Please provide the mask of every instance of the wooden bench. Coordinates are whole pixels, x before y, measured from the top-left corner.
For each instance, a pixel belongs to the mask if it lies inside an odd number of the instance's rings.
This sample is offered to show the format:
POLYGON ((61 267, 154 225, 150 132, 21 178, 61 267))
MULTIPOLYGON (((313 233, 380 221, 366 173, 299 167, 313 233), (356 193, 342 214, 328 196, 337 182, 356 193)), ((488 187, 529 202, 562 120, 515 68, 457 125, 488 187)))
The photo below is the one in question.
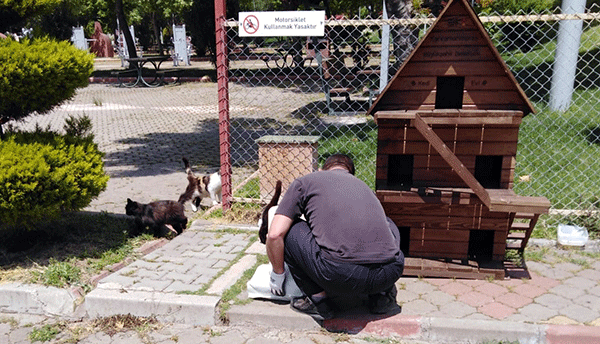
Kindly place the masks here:
POLYGON ((112 71, 111 74, 112 76, 117 78, 118 81, 120 86, 130 87, 134 85, 137 79, 137 71, 134 69, 126 69, 128 70, 112 71), (123 79, 123 78, 127 78, 128 79, 123 79))
POLYGON ((350 93, 352 89, 350 88, 333 88, 329 90, 329 97, 333 98, 338 97, 344 97, 346 101, 350 101, 350 93))
POLYGON ((162 84, 174 84, 179 82, 181 77, 181 74, 182 70, 178 68, 169 68, 167 69, 163 69, 159 70, 156 74, 160 79, 162 84), (165 78, 172 78, 171 82, 167 82, 165 78))

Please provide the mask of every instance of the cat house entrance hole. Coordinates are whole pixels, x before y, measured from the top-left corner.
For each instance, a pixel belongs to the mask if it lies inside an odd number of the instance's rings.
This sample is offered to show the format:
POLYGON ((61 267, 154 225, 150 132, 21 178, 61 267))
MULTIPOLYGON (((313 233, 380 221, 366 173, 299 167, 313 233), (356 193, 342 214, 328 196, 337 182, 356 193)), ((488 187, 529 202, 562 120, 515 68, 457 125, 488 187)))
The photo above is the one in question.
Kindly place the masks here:
POLYGON ((442 76, 438 76, 436 80, 436 92, 435 109, 461 109, 463 105, 464 82, 466 78, 453 76, 452 77, 442 76))
POLYGON ((487 261, 492 259, 493 255, 494 238, 495 232, 492 230, 471 230, 469 235, 468 256, 471 259, 479 261, 487 261))
POLYGON ((406 257, 410 254, 409 252, 410 242, 410 227, 403 226, 399 226, 401 227, 398 227, 400 235, 400 249, 406 257))

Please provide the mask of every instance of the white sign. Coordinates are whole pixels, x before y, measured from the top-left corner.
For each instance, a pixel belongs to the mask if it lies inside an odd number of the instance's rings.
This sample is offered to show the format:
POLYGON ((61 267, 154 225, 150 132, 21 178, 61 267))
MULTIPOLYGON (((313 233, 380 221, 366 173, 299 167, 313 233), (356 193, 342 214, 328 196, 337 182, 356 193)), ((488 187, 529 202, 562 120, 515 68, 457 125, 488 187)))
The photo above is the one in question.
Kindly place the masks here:
POLYGON ((239 36, 244 37, 293 36, 324 36, 325 11, 273 11, 269 12, 239 12, 239 36))
POLYGON ((187 65, 190 65, 190 61, 188 51, 188 46, 185 25, 177 25, 173 24, 173 35, 174 53, 173 62, 174 66, 178 66, 180 61, 187 65))

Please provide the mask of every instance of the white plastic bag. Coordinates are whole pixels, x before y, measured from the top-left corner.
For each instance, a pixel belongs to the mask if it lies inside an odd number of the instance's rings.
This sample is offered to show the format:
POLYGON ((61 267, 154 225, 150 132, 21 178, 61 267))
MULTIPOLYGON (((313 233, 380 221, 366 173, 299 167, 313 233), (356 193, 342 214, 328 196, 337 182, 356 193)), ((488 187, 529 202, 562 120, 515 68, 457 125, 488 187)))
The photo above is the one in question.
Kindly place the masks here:
POLYGON ((286 264, 285 269, 286 279, 284 283, 284 287, 286 294, 283 296, 277 296, 271 293, 269 282, 272 269, 271 264, 264 264, 257 267, 257 268, 252 278, 247 283, 248 297, 255 299, 264 299, 284 301, 291 301, 292 298, 299 297, 303 295, 302 293, 296 284, 286 264))

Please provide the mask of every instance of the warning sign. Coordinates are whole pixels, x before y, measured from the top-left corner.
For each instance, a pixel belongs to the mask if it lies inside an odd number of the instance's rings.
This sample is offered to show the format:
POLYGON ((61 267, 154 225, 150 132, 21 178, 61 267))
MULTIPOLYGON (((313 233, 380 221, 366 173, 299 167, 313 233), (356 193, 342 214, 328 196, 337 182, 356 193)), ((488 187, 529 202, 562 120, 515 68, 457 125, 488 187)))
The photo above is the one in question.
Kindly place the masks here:
POLYGON ((254 35, 258 30, 259 26, 259 22, 257 17, 253 15, 249 15, 244 18, 242 25, 243 30, 245 34, 250 35, 254 35))
POLYGON ((325 15, 325 11, 273 11, 269 12, 239 12, 239 37, 250 37, 254 36, 258 37, 279 36, 314 36, 319 37, 324 35, 325 15))

